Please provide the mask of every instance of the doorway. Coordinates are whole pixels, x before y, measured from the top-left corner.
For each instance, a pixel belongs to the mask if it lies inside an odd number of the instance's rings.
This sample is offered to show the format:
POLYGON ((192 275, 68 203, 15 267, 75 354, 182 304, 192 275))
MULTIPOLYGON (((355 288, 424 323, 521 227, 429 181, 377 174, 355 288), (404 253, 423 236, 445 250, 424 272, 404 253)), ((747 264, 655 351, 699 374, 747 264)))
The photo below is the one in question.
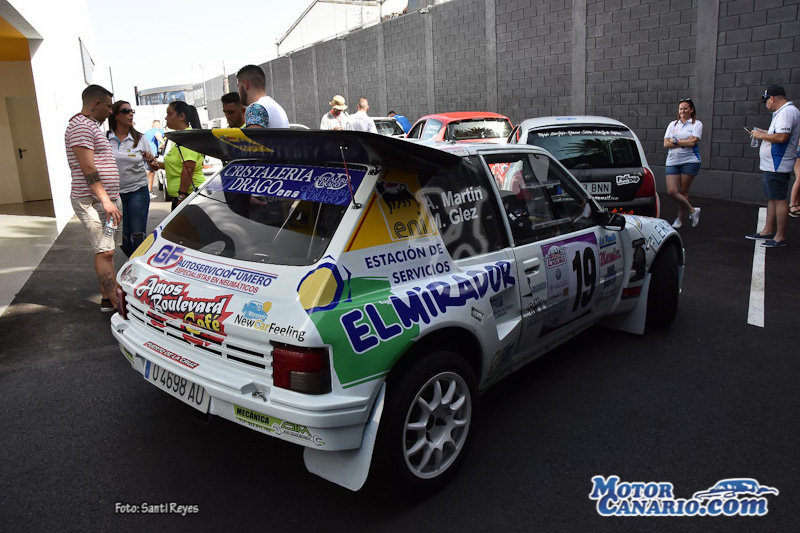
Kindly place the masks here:
POLYGON ((29 97, 6 97, 6 104, 20 186, 23 202, 46 200, 52 199, 49 177, 46 162, 38 109, 35 98, 29 97))

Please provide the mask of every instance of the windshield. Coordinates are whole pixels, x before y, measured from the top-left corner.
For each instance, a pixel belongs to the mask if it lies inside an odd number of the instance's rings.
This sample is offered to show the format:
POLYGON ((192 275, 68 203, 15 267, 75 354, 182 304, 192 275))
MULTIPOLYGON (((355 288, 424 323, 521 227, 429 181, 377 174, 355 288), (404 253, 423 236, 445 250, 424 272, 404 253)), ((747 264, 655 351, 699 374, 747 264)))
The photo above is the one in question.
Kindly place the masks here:
POLYGON ((400 125, 394 120, 387 120, 384 119, 380 120, 375 120, 376 129, 379 134, 388 136, 395 135, 400 135, 404 134, 404 131, 400 125))
POLYGON ((625 128, 602 127, 583 127, 563 128, 543 130, 533 130, 528 133, 527 142, 531 145, 542 147, 553 155, 568 169, 615 168, 642 167, 636 142, 631 131, 625 128))
POLYGON ((505 138, 511 133, 511 125, 508 120, 500 118, 494 119, 481 119, 465 120, 448 124, 448 140, 463 140, 493 138, 505 138))
MULTIPOLYGON (((345 168, 276 164, 257 162, 233 162, 210 181, 190 203, 181 206, 179 211, 163 230, 164 238, 188 248, 209 254, 261 263, 293 265, 311 265, 322 257, 344 213, 351 201, 345 168)), ((357 190, 366 172, 364 168, 348 168, 353 192, 357 190)))

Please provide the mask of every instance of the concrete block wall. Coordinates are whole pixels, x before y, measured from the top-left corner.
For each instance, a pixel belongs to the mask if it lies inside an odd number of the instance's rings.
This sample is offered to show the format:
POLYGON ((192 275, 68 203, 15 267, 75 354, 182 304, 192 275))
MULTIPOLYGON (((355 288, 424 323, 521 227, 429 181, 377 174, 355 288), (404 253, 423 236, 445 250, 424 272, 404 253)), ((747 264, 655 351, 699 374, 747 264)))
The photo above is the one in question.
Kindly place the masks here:
POLYGON ((308 48, 291 55, 293 78, 294 95, 296 104, 295 111, 296 121, 311 126, 319 122, 317 95, 317 77, 315 77, 315 60, 316 49, 308 48))
MULTIPOLYGON (((370 116, 382 116, 387 114, 390 110, 387 103, 385 89, 381 84, 381 74, 385 75, 384 66, 378 62, 377 44, 379 41, 381 28, 377 25, 347 36, 343 41, 345 48, 346 61, 347 87, 345 96, 354 113, 358 97, 366 97, 370 104, 370 116)), ((322 109, 327 110, 329 99, 324 101, 327 106, 322 109)), ((320 96, 330 98, 334 94, 328 95, 324 94, 320 96)))
POLYGON ((515 124, 529 117, 569 114, 572 89, 571 63, 572 59, 572 0, 496 0, 496 28, 497 50, 496 57, 498 104, 500 112, 509 116, 515 124))
POLYGON ((749 139, 743 127, 768 128, 771 118, 760 98, 765 88, 773 84, 782 85, 796 97, 796 102, 800 105, 800 27, 797 1, 781 0, 732 0, 720 2, 719 28, 715 83, 715 110, 711 165, 715 170, 739 172, 758 171, 758 158, 754 155, 757 151, 749 147, 749 139))
POLYGON ((215 118, 223 116, 222 106, 220 99, 224 92, 223 76, 221 75, 205 82, 204 87, 206 95, 208 115, 209 118, 215 118))
POLYGON ((434 111, 434 103, 427 100, 426 45, 425 18, 431 16, 415 12, 383 23, 385 64, 388 106, 398 112, 414 119, 434 111))
POLYGON ((465 0, 460 2, 451 2, 443 4, 432 12, 433 69, 434 79, 435 110, 450 110, 479 111, 488 109, 486 85, 486 21, 484 0, 465 0))
POLYGON ((322 115, 330 109, 329 103, 334 95, 340 94, 345 97, 348 107, 348 112, 355 112, 355 103, 347 92, 342 43, 338 40, 332 40, 313 46, 317 54, 317 77, 319 85, 317 101, 313 114, 313 118, 301 118, 298 113, 298 121, 312 128, 318 128, 322 115))
MULTIPOLYGON (((669 122, 675 118, 677 105, 681 98, 690 97, 696 100, 696 68, 695 57, 697 0, 649 0, 635 1, 613 0, 587 0, 587 50, 586 73, 587 114, 609 116, 622 121, 637 132, 647 154, 649 164, 663 166, 666 155, 663 145, 663 136, 669 122)), ((704 119, 700 102, 695 101, 698 108, 698 119, 704 119)))
POLYGON ((705 130, 700 148, 704 166, 692 189, 695 194, 740 200, 761 199, 757 152, 751 149, 742 127, 767 127, 771 118, 758 97, 769 84, 780 84, 800 102, 800 0, 452 0, 421 13, 417 11, 263 64, 268 80, 268 91, 286 109, 291 121, 316 127, 333 94, 343 94, 353 111, 358 97, 370 98, 372 116, 382 115, 392 109, 414 119, 432 112, 487 109, 508 115, 515 124, 527 117, 568 114, 599 114, 618 119, 629 125, 641 139, 662 191, 665 150, 661 147, 665 128, 675 115, 679 99, 692 97, 705 130), (316 85, 316 110, 311 90, 316 85))

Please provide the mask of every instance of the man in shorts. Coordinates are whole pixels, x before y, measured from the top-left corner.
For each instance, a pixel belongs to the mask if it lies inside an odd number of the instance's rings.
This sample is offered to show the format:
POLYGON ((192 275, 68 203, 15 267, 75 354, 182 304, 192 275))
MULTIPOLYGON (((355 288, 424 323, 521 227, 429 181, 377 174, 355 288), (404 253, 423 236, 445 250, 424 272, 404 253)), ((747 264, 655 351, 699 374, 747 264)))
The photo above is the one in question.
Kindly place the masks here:
POLYGON ((786 247, 785 232, 788 220, 788 207, 787 192, 791 174, 797 155, 798 142, 800 138, 800 112, 791 101, 787 100, 784 88, 780 86, 770 86, 762 96, 762 101, 773 114, 771 123, 767 131, 756 128, 751 132, 751 137, 762 141, 760 149, 760 168, 763 173, 763 188, 768 201, 766 223, 759 232, 745 237, 752 239, 765 241, 761 244, 766 247, 786 247))
POLYGON ((122 206, 119 197, 119 173, 110 143, 99 126, 111 113, 112 93, 98 85, 90 85, 82 92, 82 111, 71 118, 65 132, 66 153, 72 177, 71 200, 75 212, 86 230, 95 255, 94 264, 102 294, 100 309, 104 312, 110 312, 117 308, 115 289, 116 285, 113 258, 115 247, 120 245, 122 240, 121 213, 122 206), (111 236, 104 234, 104 226, 108 219, 112 219, 115 230, 111 236))

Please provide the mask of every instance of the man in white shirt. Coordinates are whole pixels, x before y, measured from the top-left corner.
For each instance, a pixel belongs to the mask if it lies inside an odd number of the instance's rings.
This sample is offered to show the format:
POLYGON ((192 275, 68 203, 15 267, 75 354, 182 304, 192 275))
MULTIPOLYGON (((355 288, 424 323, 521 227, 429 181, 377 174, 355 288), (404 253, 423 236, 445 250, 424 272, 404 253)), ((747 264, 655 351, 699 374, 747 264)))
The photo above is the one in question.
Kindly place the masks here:
POLYGON ((767 131, 756 128, 751 132, 751 137, 762 141, 760 149, 760 168, 763 173, 763 188, 768 200, 766 221, 764 226, 758 233, 746 236, 748 239, 763 240, 763 247, 779 247, 786 246, 785 231, 788 221, 788 204, 787 193, 791 172, 797 157, 797 150, 800 137, 800 112, 791 101, 787 100, 784 88, 780 86, 771 86, 764 93, 761 100, 772 113, 772 120, 767 131))
POLYGON ((345 129, 349 116, 345 111, 348 107, 345 103, 344 97, 340 95, 335 95, 329 105, 331 105, 331 110, 324 115, 321 120, 320 127, 321 130, 340 130, 345 129))
POLYGON ((367 98, 361 97, 358 102, 356 114, 350 116, 346 125, 345 129, 350 130, 377 133, 377 129, 373 119, 367 115, 369 108, 369 104, 367 98))
POLYGON ((237 80, 241 103, 248 106, 245 112, 245 127, 278 128, 289 128, 289 122, 285 110, 273 99, 266 94, 266 78, 262 69, 255 65, 246 65, 237 72, 237 80))

